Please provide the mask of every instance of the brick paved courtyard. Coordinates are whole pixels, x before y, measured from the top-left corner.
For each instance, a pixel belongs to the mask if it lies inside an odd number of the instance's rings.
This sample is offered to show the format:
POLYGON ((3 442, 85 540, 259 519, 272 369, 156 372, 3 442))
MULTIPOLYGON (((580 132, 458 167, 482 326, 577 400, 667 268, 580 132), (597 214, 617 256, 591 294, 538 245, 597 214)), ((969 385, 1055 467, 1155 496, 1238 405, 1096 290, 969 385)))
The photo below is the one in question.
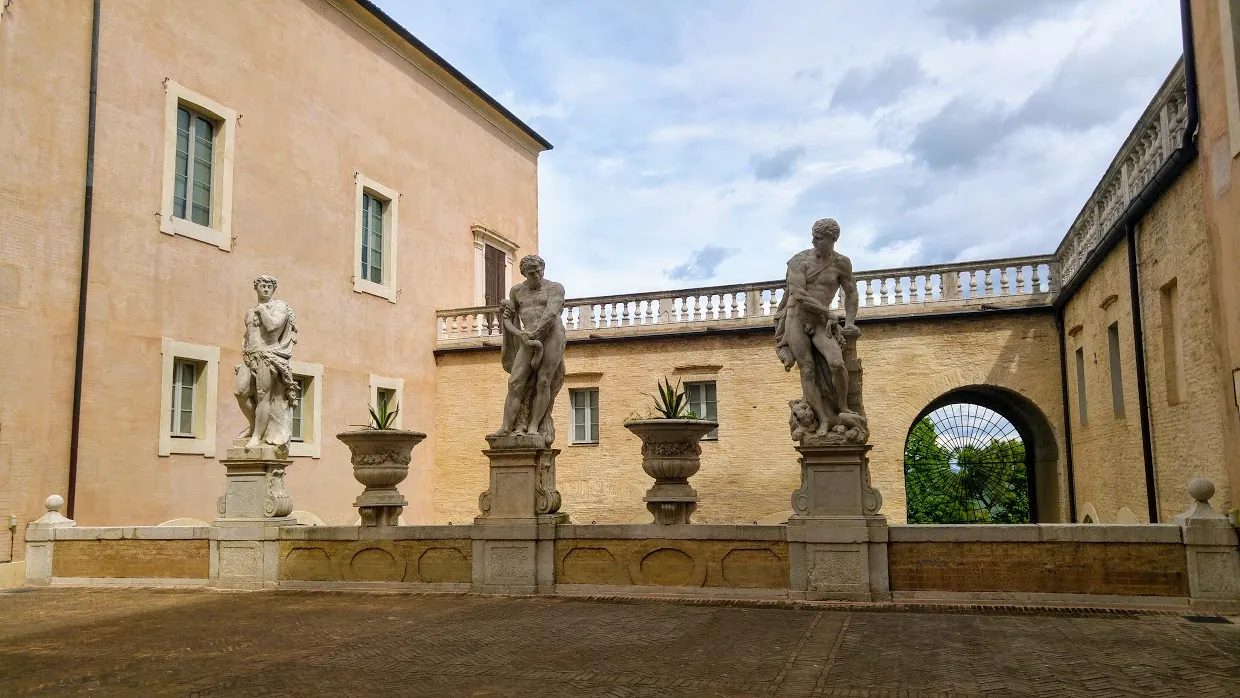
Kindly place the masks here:
POLYGON ((225 592, 202 590, 44 589, 0 592, 0 695, 39 694, 257 696, 345 695, 466 696, 881 696, 918 694, 1216 696, 1240 694, 1240 625, 1196 622, 1174 614, 1032 613, 1015 610, 878 611, 858 608, 712 605, 671 602, 327 592, 225 592))

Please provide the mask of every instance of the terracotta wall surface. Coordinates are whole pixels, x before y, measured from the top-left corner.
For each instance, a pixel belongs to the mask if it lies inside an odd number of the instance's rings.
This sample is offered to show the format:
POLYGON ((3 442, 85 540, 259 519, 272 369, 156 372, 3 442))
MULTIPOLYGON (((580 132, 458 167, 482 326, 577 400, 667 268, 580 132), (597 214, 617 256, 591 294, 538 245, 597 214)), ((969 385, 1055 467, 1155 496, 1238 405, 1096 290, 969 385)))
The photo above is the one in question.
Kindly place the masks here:
MULTIPOLYGON (((42 503, 51 492, 66 492, 69 445, 68 419, 71 405, 85 163, 91 4, 72 0, 16 3, 6 9, 0 25, 0 134, 0 286, 0 516, 19 515, 14 558, 23 559, 25 523, 45 513, 42 503)), ((0 536, 0 559, 9 559, 9 535, 0 536)))
MULTIPOLYGON (((563 496, 563 508, 578 523, 645 521, 649 516, 641 499, 653 481, 641 470, 640 441, 622 426, 627 417, 651 412, 651 395, 659 378, 717 381, 719 441, 702 443, 702 468, 691 480, 701 499, 694 522, 717 523, 776 520, 790 512, 790 495, 799 485, 798 457, 788 433, 789 400, 800 395, 799 377, 785 371, 774 354, 772 332, 758 332, 569 344, 566 356, 568 378, 554 406, 557 429, 557 486, 563 496), (600 442, 596 445, 570 445, 569 390, 596 386, 600 392, 600 442)), ((904 521, 903 452, 908 430, 919 413, 937 398, 958 388, 981 385, 998 386, 1030 404, 1043 416, 1052 440, 1062 443, 1058 351, 1053 316, 1049 313, 988 315, 967 319, 864 323, 857 350, 864 367, 864 400, 871 427, 871 480, 884 496, 883 511, 893 523, 904 521)), ((441 352, 437 359, 439 375, 435 429, 435 521, 470 522, 477 512, 477 497, 488 485, 485 435, 500 425, 506 380, 496 349, 464 352, 441 352)), ((1068 515, 1061 452, 1049 463, 1051 499, 1063 518, 1068 515)))
MULTIPOLYGON (((152 524, 180 516, 212 520, 224 470, 214 459, 193 455, 157 456, 161 411, 161 339, 220 347, 216 441, 219 458, 245 423, 232 395, 233 367, 239 363, 243 312, 255 303, 251 280, 262 273, 279 278, 278 296, 293 306, 301 331, 293 359, 324 365, 322 458, 295 458, 286 481, 297 509, 311 511, 330 523, 353 523, 351 502, 361 487, 352 478, 346 450, 334 433, 366 421, 370 374, 404 379, 403 424, 429 431, 435 419, 434 308, 473 304, 474 256, 471 224, 481 223, 518 243, 520 255, 537 249, 536 154, 374 35, 380 31, 349 1, 184 3, 134 0, 102 4, 95 191, 76 520, 87 524, 152 524), (160 231, 165 122, 165 80, 170 79, 237 112, 231 251, 160 231), (353 291, 355 172, 400 192, 397 302, 353 291)), ((0 315, 0 503, 34 519, 48 493, 65 491, 77 284, 90 38, 90 2, 18 2, 0 24, 0 89, 5 127, 0 135, 0 221, 0 315)), ((433 435, 417 450, 403 489, 410 501, 403 518, 411 523, 430 519, 433 435)))
POLYGON ((1223 395, 1224 462, 1228 478, 1231 506, 1240 501, 1240 412, 1233 383, 1233 372, 1240 370, 1240 166, 1232 149, 1228 115, 1228 100, 1237 98, 1228 95, 1225 83, 1225 64, 1236 60, 1233 46, 1224 46, 1220 14, 1222 3, 1217 0, 1192 0, 1191 5, 1199 91, 1200 123, 1198 142, 1203 170, 1202 196, 1206 233, 1210 249, 1210 287, 1218 305, 1218 316, 1214 326, 1214 336, 1220 355, 1218 389, 1223 395))
POLYGON ((209 574, 209 540, 69 540, 55 542, 52 563, 52 572, 54 577, 83 578, 161 578, 206 580, 209 574))
POLYGON ((891 588, 893 592, 904 591, 1072 593, 1079 594, 1187 597, 1189 593, 1186 556, 1182 545, 1169 543, 982 542, 892 542, 888 550, 891 588))

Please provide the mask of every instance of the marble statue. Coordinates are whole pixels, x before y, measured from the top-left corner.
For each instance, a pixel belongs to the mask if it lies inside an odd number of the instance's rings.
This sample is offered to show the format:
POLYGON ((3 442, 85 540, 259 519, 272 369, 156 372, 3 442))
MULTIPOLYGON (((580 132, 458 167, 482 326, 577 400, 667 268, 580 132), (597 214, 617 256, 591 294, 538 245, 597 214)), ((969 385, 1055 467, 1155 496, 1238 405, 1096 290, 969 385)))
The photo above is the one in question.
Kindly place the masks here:
POLYGON ((790 401, 792 438, 800 442, 864 444, 868 439, 867 423, 861 401, 859 364, 856 360, 855 343, 861 332, 855 325, 859 299, 850 259, 834 249, 841 229, 835 220, 828 218, 816 221, 812 228, 812 248, 795 254, 788 262, 785 293, 775 313, 776 352, 788 372, 795 365, 799 370, 802 388, 802 399, 790 401), (844 317, 837 316, 829 307, 842 290, 844 317))
POLYGON ((298 385, 291 371, 290 362, 298 331, 295 315, 286 302, 272 298, 277 286, 276 278, 264 275, 254 280, 253 285, 258 297, 258 304, 246 312, 242 355, 243 363, 237 366, 234 393, 248 422, 247 428, 236 437, 238 443, 246 439, 245 448, 258 448, 265 445, 285 447, 291 438, 293 411, 300 398, 298 385))
POLYGON ((538 255, 527 255, 520 260, 519 269, 526 280, 513 286, 508 298, 501 302, 502 347, 501 358, 504 370, 510 374, 502 424, 499 430, 487 438, 495 448, 505 445, 521 445, 547 449, 555 439, 552 404, 564 381, 565 372, 564 355, 566 336, 561 317, 565 295, 564 286, 544 278, 545 262, 538 255))

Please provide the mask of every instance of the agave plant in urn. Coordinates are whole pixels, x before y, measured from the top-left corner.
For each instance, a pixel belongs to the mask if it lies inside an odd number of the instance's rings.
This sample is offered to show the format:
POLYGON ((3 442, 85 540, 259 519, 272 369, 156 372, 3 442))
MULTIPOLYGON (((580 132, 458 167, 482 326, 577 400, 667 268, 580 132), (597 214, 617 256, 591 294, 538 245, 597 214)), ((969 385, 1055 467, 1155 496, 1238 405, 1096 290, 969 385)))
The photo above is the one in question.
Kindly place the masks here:
POLYGON ((690 517, 697 507, 698 496, 687 480, 700 469, 701 438, 718 427, 718 421, 698 419, 689 407, 689 402, 679 382, 674 386, 664 377, 654 398, 657 416, 650 418, 630 419, 623 425, 642 440, 643 471, 655 479, 655 484, 647 492, 643 500, 657 523, 666 525, 690 523, 690 517))
POLYGON ((346 444, 351 451, 354 476, 366 488, 355 501, 363 526, 387 526, 396 525, 407 501, 395 487, 407 478, 412 449, 426 437, 425 433, 393 428, 394 421, 399 413, 399 406, 381 402, 378 408, 370 407, 371 424, 367 426, 337 434, 337 438, 346 444))

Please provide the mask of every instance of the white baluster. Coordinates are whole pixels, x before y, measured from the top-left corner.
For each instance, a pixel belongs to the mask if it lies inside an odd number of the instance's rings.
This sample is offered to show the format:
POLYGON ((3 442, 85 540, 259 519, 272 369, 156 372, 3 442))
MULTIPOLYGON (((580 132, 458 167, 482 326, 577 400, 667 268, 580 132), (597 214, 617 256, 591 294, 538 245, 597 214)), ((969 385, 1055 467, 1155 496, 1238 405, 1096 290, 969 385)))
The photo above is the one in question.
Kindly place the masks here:
POLYGON ((1031 285, 1032 293, 1041 293, 1041 281, 1039 271, 1040 265, 1033 263, 1031 273, 1031 285))
POLYGON ((869 289, 872 296, 872 304, 875 306, 881 306, 882 302, 879 289, 879 280, 875 279, 870 281, 870 285, 869 289))
POLYGON ((978 290, 978 282, 977 277, 979 272, 975 271, 968 272, 970 281, 969 282, 969 298, 976 298, 978 290))
POLYGON ((1011 289, 1009 285, 1008 268, 1003 266, 1000 271, 1000 295, 1007 295, 1011 294, 1011 289))
POLYGON ((1024 274, 1024 265, 1016 267, 1016 275, 1015 279, 1016 283, 1015 295, 1025 295, 1026 293, 1024 274))
POLYGON ((921 301, 924 302, 930 302, 933 298, 932 274, 928 272, 924 274, 924 283, 921 301))

